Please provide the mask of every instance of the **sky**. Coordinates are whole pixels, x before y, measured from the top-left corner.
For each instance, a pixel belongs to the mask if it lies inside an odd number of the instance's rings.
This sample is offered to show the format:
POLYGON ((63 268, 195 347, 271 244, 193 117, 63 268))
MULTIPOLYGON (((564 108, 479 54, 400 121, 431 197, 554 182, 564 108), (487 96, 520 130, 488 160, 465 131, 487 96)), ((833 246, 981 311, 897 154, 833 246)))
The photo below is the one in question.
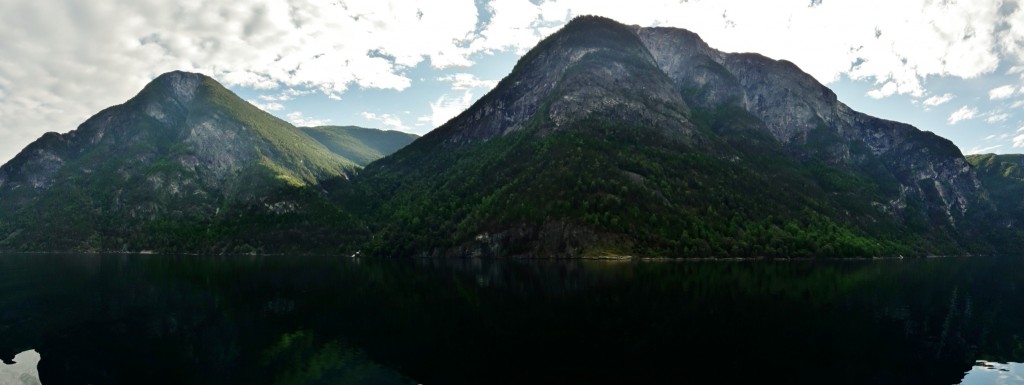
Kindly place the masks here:
POLYGON ((174 70, 204 72, 260 108, 296 125, 355 125, 423 134, 448 121, 490 90, 533 45, 578 15, 602 15, 630 25, 680 27, 696 32, 713 47, 726 52, 753 52, 793 62, 837 93, 841 101, 858 110, 882 118, 906 122, 952 140, 965 153, 1024 153, 1024 0, 673 0, 596 1, 592 0, 358 0, 4 0, 0 2, 0 163, 5 163, 44 132, 68 132, 105 107, 123 103, 159 74, 174 70))

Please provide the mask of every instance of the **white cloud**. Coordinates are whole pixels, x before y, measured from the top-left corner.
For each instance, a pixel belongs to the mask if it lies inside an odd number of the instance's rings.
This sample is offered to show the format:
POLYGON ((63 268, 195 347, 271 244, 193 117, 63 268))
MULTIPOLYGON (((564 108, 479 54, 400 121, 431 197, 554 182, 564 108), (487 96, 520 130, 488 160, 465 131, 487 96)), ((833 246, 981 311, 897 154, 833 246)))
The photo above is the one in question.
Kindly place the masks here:
POLYGON ((994 30, 998 16, 999 4, 987 1, 934 2, 926 1, 910 1, 897 4, 850 4, 850 18, 876 22, 877 39, 860 40, 863 45, 851 45, 851 54, 863 60, 848 73, 852 79, 874 79, 877 83, 894 82, 899 85, 898 93, 916 95, 922 91, 921 79, 929 75, 944 75, 972 78, 995 70, 999 62, 997 54, 993 49, 994 30), (885 13, 876 11, 885 8, 885 13))
POLYGON ((433 124, 433 119, 431 115, 425 115, 417 117, 416 121, 415 126, 420 127, 425 127, 425 126, 433 124))
POLYGON ((443 95, 430 104, 431 113, 431 122, 434 127, 439 127, 462 112, 471 105, 473 98, 472 92, 466 92, 459 96, 443 95))
POLYGON ((310 127, 323 126, 328 124, 332 120, 328 119, 319 119, 306 117, 302 112, 291 112, 286 115, 288 120, 294 125, 301 127, 310 127))
MULTIPOLYGON (((487 3, 488 11, 492 13, 491 20, 480 33, 478 38, 474 39, 470 47, 471 51, 490 52, 498 50, 511 49, 523 53, 537 43, 541 37, 541 33, 538 29, 541 13, 541 7, 530 2, 517 0, 493 0, 487 3)), ((569 19, 560 19, 561 23, 569 19)))
POLYGON ((933 96, 926 99, 923 103, 924 106, 931 107, 939 106, 948 102, 955 98, 954 94, 949 93, 945 93, 947 94, 933 96))
POLYGON ((258 95, 259 99, 266 101, 288 101, 294 99, 295 97, 309 94, 313 92, 312 90, 300 90, 292 88, 288 88, 276 94, 268 95, 269 94, 258 95))
POLYGON ((418 126, 428 122, 434 127, 438 127, 465 110, 476 100, 474 90, 488 91, 497 85, 498 80, 482 80, 471 74, 460 73, 437 78, 438 81, 451 83, 451 93, 443 94, 429 104, 431 115, 418 117, 418 126))
POLYGON ((990 100, 997 100, 1006 99, 1012 96, 1016 92, 1016 88, 1012 85, 1005 85, 990 90, 988 93, 990 100))
POLYGON ((361 114, 365 119, 379 122, 383 125, 380 128, 391 130, 398 130, 407 131, 410 129, 404 125, 399 117, 389 114, 379 114, 368 112, 362 112, 361 114))
POLYGON ((964 106, 951 114, 948 119, 948 123, 952 125, 962 121, 968 120, 972 119, 976 117, 978 113, 978 109, 972 107, 964 106))
POLYGON ((265 89, 280 87, 317 90, 336 98, 352 87, 402 90, 412 85, 406 71, 427 59, 434 68, 468 64, 468 40, 477 26, 477 10, 472 0, 429 1, 411 0, 337 2, 313 0, 258 0, 246 1, 214 0, 169 2, 158 0, 37 1, 29 0, 0 1, 0 86, 6 94, 0 101, 0 162, 5 162, 18 150, 46 131, 67 132, 101 109, 124 102, 159 74, 176 69, 203 72, 228 85, 265 89))
POLYGON ((995 134, 989 135, 984 138, 984 141, 1001 140, 1005 140, 1010 138, 1011 134, 1007 133, 1004 133, 1000 134, 995 134))
MULTIPOLYGON (((1008 2, 1007 6, 1014 5, 1016 6, 1012 14, 1008 15, 1004 21, 1006 27, 999 35, 999 41, 1004 53, 1010 56, 1016 56, 1018 59, 1018 66, 1011 68, 1011 72, 1018 67, 1024 60, 1024 5, 1018 1, 1016 3, 1012 2, 1008 2)), ((1024 77, 1024 72, 1020 72, 1023 79, 1024 77)))
POLYGON ((1002 147, 1001 143, 1000 145, 996 145, 985 147, 980 147, 976 146, 967 151, 966 155, 986 153, 989 153, 997 149, 1002 147))
POLYGON ((252 100, 246 100, 251 104, 262 110, 270 112, 271 111, 279 111, 285 108, 282 104, 275 102, 269 102, 263 103, 258 101, 252 100))
POLYGON ((1004 122, 1010 117, 1009 114, 1005 113, 999 113, 988 116, 984 119, 988 123, 997 123, 1004 122))
MULTIPOLYGON (((259 89, 316 90, 335 100, 352 88, 403 90, 413 85, 409 74, 424 62, 435 68, 471 66, 470 55, 505 50, 524 52, 576 15, 599 14, 630 24, 682 27, 699 33, 711 46, 729 52, 755 52, 791 61, 824 83, 845 77, 876 84, 868 95, 877 99, 900 94, 922 97, 928 93, 923 79, 933 76, 972 78, 993 72, 1003 64, 1014 66, 1009 72, 1024 75, 1024 7, 1018 1, 1015 9, 1006 1, 976 0, 943 1, 905 0, 826 1, 809 8, 807 0, 771 2, 752 0, 692 1, 666 0, 634 0, 628 3, 581 0, 489 0, 482 3, 491 20, 482 24, 474 0, 427 1, 423 0, 355 1, 283 0, 187 0, 170 3, 159 0, 100 0, 87 2, 12 0, 0 2, 0 119, 0 162, 46 131, 68 131, 102 108, 125 101, 157 74, 177 69, 205 72, 228 85, 259 89)), ((465 94, 439 98, 431 104, 431 123, 461 111, 465 94)), ((268 92, 262 102, 289 101, 284 93, 268 92)))
POLYGON ((867 93, 868 96, 875 99, 879 99, 890 96, 897 93, 899 90, 899 86, 896 82, 892 81, 888 81, 880 87, 869 91, 867 93))
POLYGON ((489 90, 496 86, 498 82, 497 80, 482 80, 471 74, 465 73, 456 74, 444 76, 437 79, 439 81, 452 83, 452 91, 467 91, 477 88, 489 90))
POLYGON ((1013 137, 1012 143, 1013 141, 1013 147, 1017 148, 1021 148, 1024 147, 1024 125, 1016 130, 1017 133, 1023 133, 1013 137))
POLYGON ((1016 66, 1012 66, 1007 72, 1006 75, 1011 75, 1018 74, 1023 81, 1024 79, 1024 65, 1014 65, 1016 66))

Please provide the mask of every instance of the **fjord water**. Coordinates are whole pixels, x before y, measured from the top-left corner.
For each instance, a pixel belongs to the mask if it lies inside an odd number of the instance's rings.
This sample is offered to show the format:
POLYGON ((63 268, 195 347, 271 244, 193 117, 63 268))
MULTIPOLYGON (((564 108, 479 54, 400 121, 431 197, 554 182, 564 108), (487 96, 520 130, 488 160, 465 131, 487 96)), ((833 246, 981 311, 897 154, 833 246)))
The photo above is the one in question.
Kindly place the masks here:
POLYGON ((682 383, 715 377, 722 382, 901 384, 1014 383, 1024 356, 1024 260, 992 257, 865 261, 714 261, 654 262, 455 259, 376 260, 343 258, 264 256, 0 255, 0 358, 9 364, 16 356, 37 359, 41 384, 236 383, 298 384, 303 383, 361 384, 682 383))

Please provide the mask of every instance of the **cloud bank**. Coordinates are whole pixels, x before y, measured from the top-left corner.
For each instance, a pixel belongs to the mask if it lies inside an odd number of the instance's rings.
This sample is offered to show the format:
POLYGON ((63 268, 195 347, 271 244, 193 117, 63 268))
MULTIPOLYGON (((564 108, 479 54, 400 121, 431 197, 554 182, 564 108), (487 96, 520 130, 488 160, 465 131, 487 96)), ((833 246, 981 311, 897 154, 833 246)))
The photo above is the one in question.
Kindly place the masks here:
MULTIPOLYGON (((0 3, 0 141, 0 160, 4 161, 45 131, 67 132, 102 108, 125 101, 157 74, 176 69, 205 72, 228 85, 269 90, 315 91, 339 100, 352 89, 406 90, 414 83, 407 75, 411 67, 426 64, 433 68, 471 67, 473 55, 502 51, 523 52, 576 15, 599 14, 632 24, 683 27, 697 32, 713 46, 726 51, 753 51, 792 61, 824 83, 845 77, 874 83, 869 95, 878 98, 899 94, 929 97, 924 79, 932 75, 971 78, 1005 67, 1024 75, 1024 10, 1019 1, 963 0, 956 1, 912 0, 896 2, 885 0, 842 1, 670 0, 635 0, 625 7, 621 3, 578 0, 496 0, 475 2, 471 0, 430 1, 404 0, 377 1, 257 0, 243 2, 223 0, 182 0, 175 2, 152 0, 11 0, 0 3)), ((451 78, 453 94, 429 102, 435 113, 428 120, 436 126, 493 84, 473 84, 451 78)), ((925 106, 937 106, 953 99, 949 94, 925 99, 925 106)), ((275 110, 281 100, 262 100, 261 106, 275 110)), ((314 123, 299 113, 292 121, 314 123)))

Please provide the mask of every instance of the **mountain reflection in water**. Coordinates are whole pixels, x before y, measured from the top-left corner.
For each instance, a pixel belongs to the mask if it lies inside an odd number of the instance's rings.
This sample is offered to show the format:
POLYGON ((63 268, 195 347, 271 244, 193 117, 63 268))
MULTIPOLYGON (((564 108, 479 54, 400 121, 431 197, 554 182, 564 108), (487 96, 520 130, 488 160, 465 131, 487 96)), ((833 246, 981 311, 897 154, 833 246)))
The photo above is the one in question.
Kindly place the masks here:
POLYGON ((727 382, 956 384, 996 383, 975 375, 976 362, 1021 362, 1024 358, 1024 297, 1020 292, 1024 263, 1014 258, 956 258, 917 260, 813 262, 809 261, 651 262, 456 260, 372 260, 314 257, 226 257, 95 255, 0 255, 0 358, 8 361, 29 348, 39 352, 38 374, 44 384, 217 383, 479 384, 684 382, 716 372, 727 382))

